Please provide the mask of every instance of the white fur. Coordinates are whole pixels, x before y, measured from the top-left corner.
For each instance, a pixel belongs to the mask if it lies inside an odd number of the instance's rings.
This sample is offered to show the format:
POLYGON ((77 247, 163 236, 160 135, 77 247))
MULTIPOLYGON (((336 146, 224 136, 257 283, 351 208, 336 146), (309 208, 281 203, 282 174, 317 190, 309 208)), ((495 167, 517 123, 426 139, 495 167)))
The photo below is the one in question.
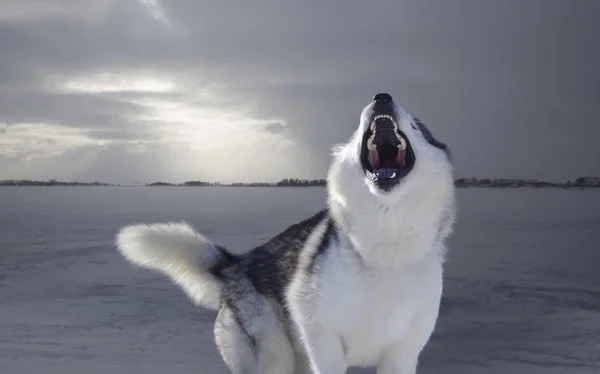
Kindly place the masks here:
MULTIPOLYGON (((432 333, 437 319, 442 290, 442 267, 445 250, 444 240, 451 232, 454 219, 454 186, 451 164, 444 152, 428 144, 418 130, 411 127, 411 118, 397 107, 400 128, 408 137, 416 156, 416 162, 412 171, 389 193, 380 192, 364 174, 359 158, 362 136, 368 123, 363 116, 362 124, 349 143, 337 148, 328 176, 328 203, 336 222, 345 232, 338 244, 328 250, 317 277, 312 277, 303 268, 301 263, 287 296, 294 323, 308 353, 314 374, 342 374, 348 366, 359 365, 378 366, 378 374, 415 374, 419 355, 432 333)), ((304 252, 314 252, 310 239, 304 252)))
POLYGON ((125 258, 134 264, 150 269, 157 270, 169 276, 172 281, 181 286, 194 303, 212 309, 218 309, 221 287, 221 283, 214 278, 207 270, 216 263, 220 256, 219 252, 212 243, 185 223, 141 224, 128 226, 120 230, 117 236, 117 248, 125 258))

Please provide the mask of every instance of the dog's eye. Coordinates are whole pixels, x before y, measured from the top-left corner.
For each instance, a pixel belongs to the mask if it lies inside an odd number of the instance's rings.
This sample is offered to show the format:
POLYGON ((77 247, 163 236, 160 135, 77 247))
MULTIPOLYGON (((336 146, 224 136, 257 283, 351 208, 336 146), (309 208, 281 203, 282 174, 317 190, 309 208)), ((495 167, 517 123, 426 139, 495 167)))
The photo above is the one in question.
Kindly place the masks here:
POLYGON ((411 127, 415 130, 421 130, 421 129, 419 125, 421 121, 418 118, 414 117, 413 116, 413 121, 411 123, 411 127))

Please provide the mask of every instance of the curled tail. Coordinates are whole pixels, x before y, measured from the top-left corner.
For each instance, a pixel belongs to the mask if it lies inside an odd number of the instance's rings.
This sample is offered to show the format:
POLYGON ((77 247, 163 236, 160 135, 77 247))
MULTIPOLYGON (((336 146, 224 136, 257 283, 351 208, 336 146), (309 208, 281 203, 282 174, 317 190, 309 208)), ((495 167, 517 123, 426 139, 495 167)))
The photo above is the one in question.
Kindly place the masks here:
POLYGON ((155 270, 167 275, 172 281, 181 287, 195 304, 212 309, 218 309, 219 305, 222 283, 219 277, 219 272, 236 258, 222 247, 214 244, 185 223, 162 223, 160 224, 141 224, 126 226, 119 231, 116 242, 119 252, 130 262, 142 267, 155 270))

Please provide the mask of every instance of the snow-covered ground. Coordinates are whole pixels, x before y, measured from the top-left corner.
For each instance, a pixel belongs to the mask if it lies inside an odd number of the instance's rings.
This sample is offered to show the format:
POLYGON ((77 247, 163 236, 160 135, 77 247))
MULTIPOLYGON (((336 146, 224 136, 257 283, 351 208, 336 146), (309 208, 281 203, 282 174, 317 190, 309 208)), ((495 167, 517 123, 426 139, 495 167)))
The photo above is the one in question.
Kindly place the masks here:
MULTIPOLYGON (((129 266, 117 255, 112 244, 116 230, 124 224, 146 221, 187 220, 216 241, 240 252, 256 245, 288 226, 320 209, 326 196, 323 188, 284 188, 36 187, 0 188, 0 374, 43 374, 99 373, 130 374, 227 374, 214 345, 212 333, 214 313, 193 307, 180 290, 158 274, 129 266)), ((471 374, 600 373, 600 191, 537 189, 467 189, 459 191, 459 220, 447 263, 445 293, 437 330, 422 356, 420 373, 471 374)), ((356 369, 350 373, 373 373, 356 369)))

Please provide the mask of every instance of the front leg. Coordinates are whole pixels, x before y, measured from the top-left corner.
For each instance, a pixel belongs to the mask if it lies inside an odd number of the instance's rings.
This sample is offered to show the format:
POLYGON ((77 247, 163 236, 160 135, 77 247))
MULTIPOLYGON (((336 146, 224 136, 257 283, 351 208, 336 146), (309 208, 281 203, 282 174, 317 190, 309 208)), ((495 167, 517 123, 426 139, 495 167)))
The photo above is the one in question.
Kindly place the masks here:
POLYGON ((417 370, 418 360, 422 349, 428 340, 432 330, 432 328, 428 331, 419 330, 416 326, 412 326, 411 333, 402 341, 392 346, 385 352, 378 365, 377 374, 415 374, 417 370), (414 334, 418 331, 418 335, 414 334))
MULTIPOLYGON (((309 270, 318 246, 322 245, 322 236, 326 235, 327 225, 323 222, 307 241, 305 249, 300 255, 298 269, 286 292, 286 297, 292 323, 294 340, 300 343, 301 348, 308 359, 308 364, 312 374, 344 374, 347 369, 344 344, 340 335, 332 330, 330 325, 323 320, 323 311, 328 311, 327 306, 333 303, 329 299, 324 305, 323 300, 328 279, 323 279, 322 273, 327 264, 323 263, 315 269, 309 270)), ((336 289, 330 283, 329 288, 336 289)))
POLYGON ((303 342, 309 359, 313 374, 345 374, 347 367, 343 343, 341 337, 320 324, 316 323, 307 323, 300 327, 303 342))
POLYGON ((435 301, 431 307, 419 313, 414 317, 405 337, 400 341, 393 345, 385 352, 380 361, 378 367, 377 374, 415 374, 417 370, 418 360, 421 352, 429 340, 434 330, 438 315, 439 309, 439 301, 435 301))
POLYGON ((407 349, 403 347, 397 347, 389 351, 380 362, 377 370, 377 374, 415 374, 417 369, 419 353, 412 349, 407 349))
POLYGON ((428 275, 430 283, 422 285, 420 289, 422 296, 420 305, 416 306, 405 334, 393 344, 389 346, 380 359, 378 367, 377 374, 415 374, 417 370, 418 360, 421 352, 428 342, 435 328, 439 313, 443 285, 442 278, 442 268, 441 263, 436 263, 434 267, 428 275))

